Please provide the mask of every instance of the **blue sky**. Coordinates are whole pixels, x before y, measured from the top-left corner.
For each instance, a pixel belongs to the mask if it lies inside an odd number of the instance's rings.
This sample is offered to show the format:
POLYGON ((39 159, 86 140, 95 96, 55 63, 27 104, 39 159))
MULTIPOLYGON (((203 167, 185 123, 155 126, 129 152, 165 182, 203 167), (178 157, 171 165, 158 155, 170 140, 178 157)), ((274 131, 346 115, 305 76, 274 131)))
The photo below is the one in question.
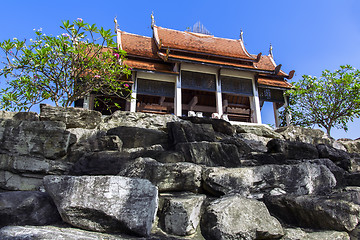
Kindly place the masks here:
MULTIPOLYGON (((2 1, 0 19, 0 41, 14 37, 28 39, 34 37, 33 30, 41 27, 44 33, 56 35, 62 33, 59 27, 62 20, 73 20, 80 17, 89 23, 94 23, 107 29, 114 27, 113 18, 117 16, 120 28, 125 31, 142 35, 151 36, 152 32, 150 26, 150 13, 154 12, 156 25, 179 30, 184 30, 199 21, 215 36, 234 39, 239 37, 240 29, 244 30, 244 39, 248 52, 255 54, 260 52, 267 54, 271 42, 276 63, 281 64, 284 71, 296 70, 296 74, 293 80, 300 79, 303 74, 319 76, 324 69, 335 70, 341 65, 348 64, 360 69, 360 0, 307 0, 287 1, 283 0, 229 1, 186 1, 120 1, 90 1, 70 1, 66 0, 60 1, 31 1, 19 0, 17 1, 2 1)), ((360 118, 351 123, 348 133, 335 129, 331 132, 334 138, 360 138, 360 118)), ((262 116, 265 123, 273 123, 273 115, 271 107, 265 106, 262 116)))

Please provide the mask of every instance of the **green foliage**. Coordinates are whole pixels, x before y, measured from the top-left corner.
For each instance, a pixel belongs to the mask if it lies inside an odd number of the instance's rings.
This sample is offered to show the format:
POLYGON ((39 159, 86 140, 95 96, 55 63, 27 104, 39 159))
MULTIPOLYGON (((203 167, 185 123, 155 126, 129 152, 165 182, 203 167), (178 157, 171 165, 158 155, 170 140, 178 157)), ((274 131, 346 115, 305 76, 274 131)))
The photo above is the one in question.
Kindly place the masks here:
POLYGON ((349 65, 344 66, 340 66, 340 69, 333 72, 324 69, 320 78, 304 75, 303 78, 296 83, 293 83, 294 88, 286 92, 286 95, 289 96, 289 106, 281 113, 282 125, 285 123, 285 113, 291 114, 291 124, 307 127, 311 127, 317 125, 326 129, 328 134, 330 135, 331 128, 335 127, 341 129, 348 130, 347 123, 355 118, 360 117, 360 71, 355 69, 349 65))
POLYGON ((117 48, 110 30, 99 28, 94 24, 90 25, 79 18, 72 23, 64 21, 60 27, 66 32, 56 37, 43 34, 41 29, 35 30, 35 39, 21 41, 15 38, 0 43, 0 48, 4 54, 0 74, 7 79, 7 86, 0 91, 0 108, 7 110, 30 110, 31 107, 48 99, 54 102, 58 106, 68 107, 75 101, 84 97, 93 92, 106 95, 118 96, 124 98, 128 98, 130 90, 119 79, 130 74, 130 69, 121 63, 127 53, 117 48))

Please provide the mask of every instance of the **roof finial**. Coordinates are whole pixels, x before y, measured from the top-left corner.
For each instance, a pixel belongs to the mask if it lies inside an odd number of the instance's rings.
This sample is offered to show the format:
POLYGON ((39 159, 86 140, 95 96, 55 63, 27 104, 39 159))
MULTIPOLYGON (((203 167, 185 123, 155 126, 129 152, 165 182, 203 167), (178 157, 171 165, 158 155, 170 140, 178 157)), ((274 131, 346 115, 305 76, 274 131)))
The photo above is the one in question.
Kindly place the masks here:
POLYGON ((155 25, 154 14, 152 11, 151 18, 151 27, 152 29, 155 25))
POLYGON ((244 41, 243 36, 243 30, 241 28, 240 33, 240 37, 241 41, 244 41))
POLYGON ((273 59, 273 47, 271 43, 270 42, 269 54, 273 59))
POLYGON ((114 30, 116 34, 118 29, 119 29, 119 25, 117 21, 117 16, 115 16, 114 21, 115 25, 115 29, 114 30))

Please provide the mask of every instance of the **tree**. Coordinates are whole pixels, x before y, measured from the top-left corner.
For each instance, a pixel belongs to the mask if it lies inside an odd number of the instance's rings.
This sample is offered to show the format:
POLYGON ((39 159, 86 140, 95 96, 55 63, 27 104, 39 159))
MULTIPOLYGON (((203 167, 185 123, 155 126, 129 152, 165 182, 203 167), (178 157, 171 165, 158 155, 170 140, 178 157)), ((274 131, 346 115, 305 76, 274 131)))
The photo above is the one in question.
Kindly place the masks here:
POLYGON ((326 129, 328 136, 333 127, 340 129, 348 130, 347 123, 355 118, 360 117, 360 71, 355 69, 349 65, 344 66, 340 66, 340 69, 334 71, 324 70, 320 78, 305 75, 297 83, 293 83, 294 88, 285 93, 289 98, 289 105, 281 114, 283 124, 285 120, 285 114, 291 114, 291 124, 307 127, 311 127, 317 125, 326 129))
POLYGON ((93 92, 125 98, 129 96, 129 85, 120 81, 121 77, 130 75, 130 69, 121 64, 126 54, 124 51, 118 49, 110 30, 98 29, 95 24, 90 25, 79 18, 71 23, 65 20, 60 27, 66 32, 56 37, 43 34, 42 29, 35 30, 35 39, 26 40, 10 39, 0 43, 0 48, 4 54, 0 74, 7 79, 7 86, 0 91, 0 108, 7 110, 30 110, 33 106, 46 100, 51 100, 57 106, 68 107, 75 101, 84 97, 93 92))

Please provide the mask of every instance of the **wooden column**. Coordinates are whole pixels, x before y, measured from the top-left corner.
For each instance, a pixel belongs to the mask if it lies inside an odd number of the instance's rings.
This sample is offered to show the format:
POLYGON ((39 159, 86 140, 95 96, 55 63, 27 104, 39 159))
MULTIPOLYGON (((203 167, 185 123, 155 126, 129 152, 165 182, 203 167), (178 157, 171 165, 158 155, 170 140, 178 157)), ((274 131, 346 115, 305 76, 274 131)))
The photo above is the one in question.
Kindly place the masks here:
POLYGON ((255 79, 253 78, 252 77, 252 82, 253 92, 254 96, 250 97, 250 106, 251 106, 253 122, 256 123, 260 124, 262 123, 261 116, 260 107, 260 103, 258 94, 258 90, 255 83, 255 79))
MULTIPOLYGON (((291 125, 291 115, 292 114, 288 113, 286 115, 286 125, 289 126, 291 125)), ((287 97, 284 96, 284 100, 285 102, 284 107, 287 107, 288 105, 288 101, 287 97)))
POLYGON ((136 106, 137 90, 137 72, 135 71, 133 71, 132 77, 133 83, 132 88, 130 107, 130 112, 136 112, 136 106))
POLYGON ((177 66, 179 74, 180 75, 176 76, 175 89, 174 106, 174 114, 177 116, 182 116, 182 97, 181 80, 181 66, 179 63, 177 66))
POLYGON ((274 101, 273 104, 273 109, 274 111, 275 125, 277 129, 280 125, 279 112, 277 106, 277 105, 274 101))
POLYGON ((217 113, 221 116, 223 115, 223 109, 222 98, 221 83, 220 72, 220 68, 216 75, 216 109, 217 113))

